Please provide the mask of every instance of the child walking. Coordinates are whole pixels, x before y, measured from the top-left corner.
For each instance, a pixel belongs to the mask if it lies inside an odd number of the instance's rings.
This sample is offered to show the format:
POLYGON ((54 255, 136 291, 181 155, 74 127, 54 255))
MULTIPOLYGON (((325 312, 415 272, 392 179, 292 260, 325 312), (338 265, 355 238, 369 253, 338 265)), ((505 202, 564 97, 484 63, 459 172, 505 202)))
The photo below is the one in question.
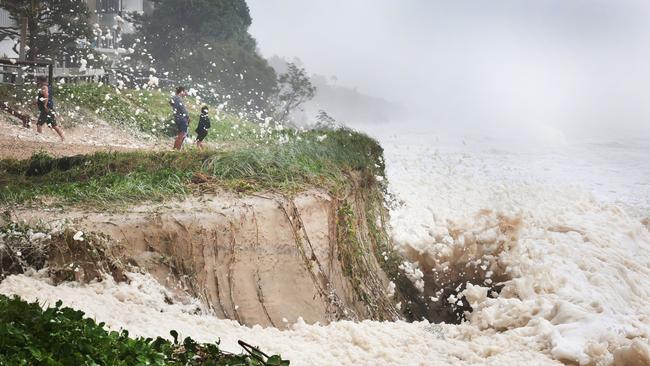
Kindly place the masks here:
POLYGON ((211 126, 209 115, 209 111, 207 106, 203 106, 201 110, 200 118, 199 119, 198 126, 196 130, 197 136, 196 142, 199 149, 203 149, 203 141, 208 134, 208 130, 211 126))

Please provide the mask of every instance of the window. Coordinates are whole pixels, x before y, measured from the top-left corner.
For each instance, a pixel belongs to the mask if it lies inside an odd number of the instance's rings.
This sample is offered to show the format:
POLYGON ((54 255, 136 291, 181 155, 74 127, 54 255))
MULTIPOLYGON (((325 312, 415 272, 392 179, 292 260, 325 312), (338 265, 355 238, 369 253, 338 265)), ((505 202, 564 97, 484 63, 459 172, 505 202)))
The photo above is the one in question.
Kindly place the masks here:
POLYGON ((0 26, 3 27, 13 27, 14 23, 12 19, 10 18, 9 13, 8 11, 3 8, 0 8, 0 26))
POLYGON ((97 13, 118 13, 121 9, 121 5, 120 7, 121 0, 97 0, 97 13))

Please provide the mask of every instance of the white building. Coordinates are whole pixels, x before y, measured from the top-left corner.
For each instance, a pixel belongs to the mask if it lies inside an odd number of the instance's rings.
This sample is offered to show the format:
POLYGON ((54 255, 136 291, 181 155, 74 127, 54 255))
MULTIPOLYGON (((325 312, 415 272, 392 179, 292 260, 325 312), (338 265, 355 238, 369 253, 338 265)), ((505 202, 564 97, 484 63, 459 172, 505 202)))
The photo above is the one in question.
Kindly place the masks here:
MULTIPOLYGON (((114 54, 119 47, 119 42, 121 34, 133 32, 135 28, 129 23, 120 21, 126 13, 134 12, 141 13, 150 13, 153 9, 153 2, 146 0, 85 0, 90 11, 90 16, 89 23, 94 26, 97 24, 101 30, 101 35, 96 42, 93 42, 93 47, 100 52, 114 54)), ((0 58, 17 58, 18 56, 13 48, 17 41, 8 37, 0 41, 0 58)), ((9 12, 3 8, 0 8, 0 27, 13 27, 18 28, 18 26, 9 16, 9 12)))
MULTIPOLYGON (((91 46, 100 53, 105 55, 111 60, 116 60, 125 52, 120 46, 121 34, 128 33, 135 31, 133 25, 123 20, 126 14, 132 12, 136 12, 140 14, 153 12, 153 2, 146 0, 85 0, 90 12, 89 22, 98 38, 91 40, 91 46)), ((54 73, 55 77, 68 78, 92 77, 102 78, 105 74, 103 69, 88 69, 77 60, 73 60, 66 55, 59 59, 55 60, 55 66, 54 73)), ((7 37, 0 40, 0 58, 18 59, 19 55, 14 51, 14 47, 20 39, 7 37)), ((0 26, 19 29, 19 25, 10 18, 9 12, 0 6, 0 26)), ((77 47, 88 48, 88 43, 80 42, 77 47)), ((4 74, 0 72, 0 77, 4 80, 4 74)))
POLYGON ((15 23, 10 19, 9 15, 9 12, 3 8, 0 8, 0 27, 8 27, 13 25, 15 23))
MULTIPOLYGON (((0 58, 17 58, 18 55, 13 49, 17 41, 9 37, 5 37, 4 39, 0 40, 0 58)), ((0 27, 10 27, 14 26, 14 22, 12 20, 9 16, 9 12, 1 7, 0 10, 0 27)))
POLYGON ((121 34, 134 32, 134 28, 130 23, 122 21, 127 13, 136 12, 141 14, 153 11, 153 3, 147 0, 86 0, 89 9, 91 14, 89 21, 93 26, 97 25, 102 32, 98 42, 94 45, 97 50, 101 52, 112 52, 119 47, 119 42, 121 34))

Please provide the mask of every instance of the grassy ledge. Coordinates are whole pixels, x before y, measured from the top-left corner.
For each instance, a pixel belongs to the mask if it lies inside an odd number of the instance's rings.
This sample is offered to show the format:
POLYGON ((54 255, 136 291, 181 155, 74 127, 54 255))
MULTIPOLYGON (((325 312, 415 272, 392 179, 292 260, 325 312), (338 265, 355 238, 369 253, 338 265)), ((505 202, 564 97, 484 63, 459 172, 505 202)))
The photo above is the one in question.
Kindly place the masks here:
MULTIPOLYGON (((161 201, 213 190, 218 188, 243 192, 270 190, 291 193, 311 187, 322 187, 335 194, 350 187, 349 180, 353 171, 367 179, 384 173, 382 156, 383 151, 377 142, 364 134, 344 128, 301 131, 272 124, 267 120, 256 124, 223 112, 217 107, 212 107, 213 126, 208 136, 212 141, 212 150, 198 151, 190 147, 182 152, 150 151, 99 153, 55 159, 43 151, 26 160, 0 160, 0 205, 31 204, 119 205, 147 201, 161 201)), ((57 85, 55 93, 59 110, 68 125, 73 126, 96 118, 116 126, 140 133, 147 138, 158 139, 170 133, 171 114, 168 102, 169 96, 159 91, 119 89, 93 84, 57 85)), ((30 96, 34 88, 14 88, 0 87, 0 97, 21 108, 30 108, 30 96)), ((197 98, 188 98, 187 103, 192 122, 196 123, 201 104, 197 98)))
POLYGON ((362 134, 345 129, 287 133, 283 143, 253 144, 236 149, 174 152, 170 151, 162 152, 139 151, 133 152, 106 152, 55 159, 46 153, 37 153, 27 160, 0 160, 0 204, 5 205, 49 202, 65 204, 79 204, 102 205, 148 201, 159 201, 222 188, 243 192, 274 190, 290 193, 312 186, 325 188, 333 192, 338 192, 348 187, 350 172, 357 171, 368 177, 383 175, 382 149, 374 140, 362 134))
POLYGON ((172 341, 162 338, 130 338, 127 330, 115 331, 106 331, 104 322, 97 324, 93 319, 85 318, 83 312, 62 306, 60 301, 53 307, 43 310, 38 303, 28 303, 17 297, 10 298, 0 294, 0 365, 49 365, 53 366, 92 365, 223 365, 286 366, 290 363, 277 355, 268 356, 257 349, 239 341, 248 353, 236 355, 220 350, 219 343, 201 344, 188 337, 181 341, 177 332, 171 331, 172 341))

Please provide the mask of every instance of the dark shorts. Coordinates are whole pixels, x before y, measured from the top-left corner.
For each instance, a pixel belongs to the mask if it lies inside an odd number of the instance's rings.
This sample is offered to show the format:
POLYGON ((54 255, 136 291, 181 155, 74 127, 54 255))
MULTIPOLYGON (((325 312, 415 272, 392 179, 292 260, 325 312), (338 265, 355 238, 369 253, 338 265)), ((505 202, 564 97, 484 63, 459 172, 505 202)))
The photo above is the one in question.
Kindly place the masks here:
POLYGON ((207 130, 197 130, 197 141, 201 141, 202 142, 205 138, 207 136, 208 132, 207 130))
POLYGON ((56 121, 54 112, 50 111, 49 113, 47 112, 42 111, 39 116, 37 124, 39 127, 47 123, 48 127, 53 127, 57 126, 57 122, 56 121))
POLYGON ((187 134, 188 130, 188 120, 186 119, 176 119, 175 122, 177 129, 177 133, 180 133, 187 134))

